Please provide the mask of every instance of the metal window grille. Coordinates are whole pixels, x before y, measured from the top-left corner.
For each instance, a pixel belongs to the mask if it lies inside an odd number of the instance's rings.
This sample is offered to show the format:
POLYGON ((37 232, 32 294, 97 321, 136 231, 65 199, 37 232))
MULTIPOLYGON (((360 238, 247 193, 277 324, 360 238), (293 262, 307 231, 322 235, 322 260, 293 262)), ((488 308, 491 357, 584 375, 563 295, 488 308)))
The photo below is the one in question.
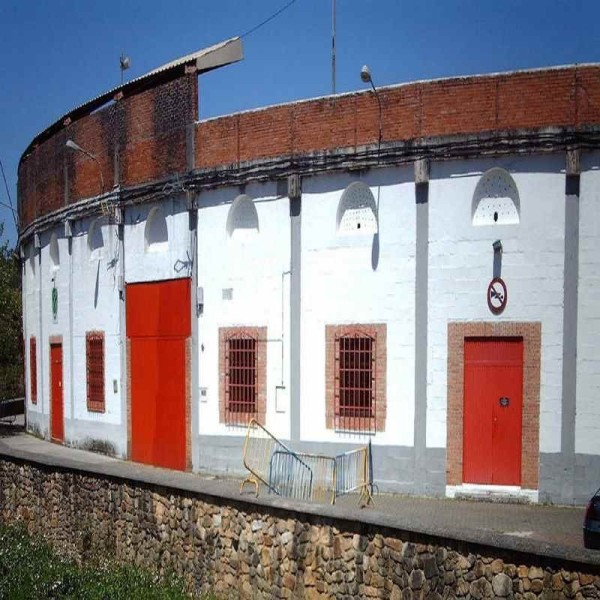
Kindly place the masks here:
POLYGON ((86 353, 87 375, 87 407, 90 412, 104 412, 105 408, 104 379, 104 334, 101 332, 90 332, 86 334, 86 353))
POLYGON ((29 356, 30 376, 30 396, 32 404, 37 404, 37 362, 36 341, 36 337, 31 337, 30 340, 29 356))
POLYGON ((376 379, 375 375, 376 345, 376 338, 365 334, 336 336, 335 344, 336 354, 335 428, 342 431, 369 432, 375 431, 376 421, 376 379))
POLYGON ((257 340, 247 336, 242 337, 232 337, 226 341, 226 384, 225 388, 226 398, 226 404, 225 419, 228 424, 247 424, 251 418, 257 417, 257 402, 258 398, 257 373, 257 340))

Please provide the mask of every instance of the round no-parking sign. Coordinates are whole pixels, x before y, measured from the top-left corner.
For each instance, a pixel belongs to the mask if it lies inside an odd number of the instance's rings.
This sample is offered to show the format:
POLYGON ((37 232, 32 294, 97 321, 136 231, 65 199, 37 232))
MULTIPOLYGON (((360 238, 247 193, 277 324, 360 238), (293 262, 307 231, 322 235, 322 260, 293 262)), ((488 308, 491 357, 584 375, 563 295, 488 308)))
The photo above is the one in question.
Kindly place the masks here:
POLYGON ((508 297, 507 288, 505 283, 502 278, 496 277, 489 283, 487 293, 487 301, 490 311, 494 314, 499 314, 503 312, 506 306, 508 297))

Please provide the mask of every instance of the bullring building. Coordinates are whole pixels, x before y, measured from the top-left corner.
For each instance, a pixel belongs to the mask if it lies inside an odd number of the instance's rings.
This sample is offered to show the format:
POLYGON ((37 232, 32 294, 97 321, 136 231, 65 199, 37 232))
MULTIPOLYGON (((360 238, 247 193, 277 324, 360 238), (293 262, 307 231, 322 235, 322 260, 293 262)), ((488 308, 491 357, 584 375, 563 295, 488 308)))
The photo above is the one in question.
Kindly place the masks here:
POLYGON ((179 59, 76 107, 34 138, 21 158, 18 178, 28 430, 60 444, 107 451, 129 460, 193 472, 240 473, 245 428, 252 417, 298 450, 332 454, 372 441, 375 480, 380 489, 430 495, 508 494, 535 502, 580 503, 600 485, 600 65, 580 65, 410 83, 285 104, 198 121, 198 79, 203 73, 242 59, 241 41, 236 38, 179 59))

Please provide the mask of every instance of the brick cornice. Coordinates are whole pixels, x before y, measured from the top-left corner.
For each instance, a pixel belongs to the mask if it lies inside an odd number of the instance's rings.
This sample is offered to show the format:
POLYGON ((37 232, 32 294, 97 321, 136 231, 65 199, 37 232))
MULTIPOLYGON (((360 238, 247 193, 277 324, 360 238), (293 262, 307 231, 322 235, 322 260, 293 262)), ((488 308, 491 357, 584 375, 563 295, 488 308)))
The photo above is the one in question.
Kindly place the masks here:
POLYGON ((565 152, 570 149, 593 150, 600 148, 600 125, 581 129, 565 128, 548 128, 541 130, 495 131, 469 135, 456 135, 421 139, 408 142, 389 142, 382 145, 380 151, 375 144, 358 148, 350 147, 291 156, 282 156, 195 170, 187 174, 171 176, 147 183, 126 187, 116 188, 102 198, 95 196, 63 207, 40 216, 20 229, 19 243, 24 243, 34 232, 39 232, 51 227, 56 223, 100 213, 102 202, 122 206, 152 202, 176 193, 183 194, 190 192, 198 193, 220 187, 238 186, 247 183, 281 179, 293 174, 310 176, 333 171, 362 170, 408 164, 422 158, 438 161, 521 155, 542 154, 565 152))

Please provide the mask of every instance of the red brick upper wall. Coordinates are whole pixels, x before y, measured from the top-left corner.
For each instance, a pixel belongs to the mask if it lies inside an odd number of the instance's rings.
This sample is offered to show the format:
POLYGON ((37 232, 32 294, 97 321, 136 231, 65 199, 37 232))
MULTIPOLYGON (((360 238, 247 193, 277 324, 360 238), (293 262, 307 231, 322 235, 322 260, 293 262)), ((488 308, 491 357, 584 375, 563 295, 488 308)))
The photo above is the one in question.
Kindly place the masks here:
MULTIPOLYGON (((600 66, 582 66, 431 81, 379 89, 382 106, 382 138, 383 142, 402 141, 427 137, 556 126, 580 126, 600 123, 600 66)), ((256 159, 300 154, 377 143, 379 130, 379 109, 373 94, 369 91, 358 93, 294 103, 199 122, 196 128, 196 168, 206 168, 235 164, 256 159)))
MULTIPOLYGON (((120 99, 59 129, 24 156, 19 167, 18 193, 21 230, 38 217, 71 203, 99 195, 101 188, 97 163, 84 155, 65 148, 66 139, 71 139, 96 156, 101 166, 107 192, 117 180, 123 188, 159 180, 188 170, 186 155, 186 131, 197 119, 198 92, 196 74, 185 74, 120 99)), ((600 66, 582 66, 422 82, 380 89, 383 142, 405 141, 436 136, 564 126, 600 125, 600 66)), ((235 165, 243 162, 280 156, 292 156, 377 143, 379 128, 378 102, 370 91, 305 101, 236 114, 197 123, 195 130, 195 169, 235 165)))
POLYGON ((186 171, 186 128, 197 120, 197 75, 191 74, 182 76, 127 97, 118 99, 99 110, 66 125, 22 158, 19 168, 18 193, 21 230, 40 216, 82 199, 98 196, 101 191, 101 181, 98 166, 95 161, 83 154, 65 147, 66 140, 71 139, 96 157, 101 167, 105 192, 112 190, 116 180, 123 187, 149 182, 186 171), (119 175, 115 177, 115 164, 118 164, 119 175))

